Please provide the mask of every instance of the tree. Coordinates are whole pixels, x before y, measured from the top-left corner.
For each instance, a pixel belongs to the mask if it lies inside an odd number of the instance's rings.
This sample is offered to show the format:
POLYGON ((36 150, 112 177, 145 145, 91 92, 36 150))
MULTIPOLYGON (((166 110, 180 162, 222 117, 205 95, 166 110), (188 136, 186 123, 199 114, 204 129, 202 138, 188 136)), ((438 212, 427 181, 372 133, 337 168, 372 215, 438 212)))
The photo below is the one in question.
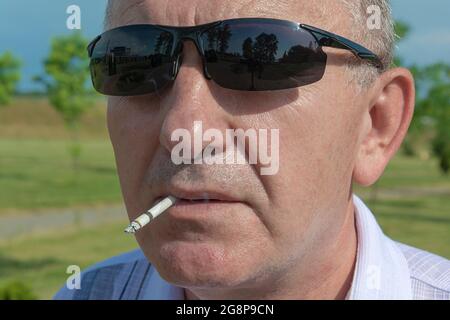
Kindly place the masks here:
POLYGON ((220 51, 223 55, 226 52, 229 46, 229 38, 230 40, 232 34, 230 30, 229 25, 225 24, 222 28, 219 29, 217 37, 218 45, 219 53, 220 51))
POLYGON ((278 50, 278 44, 279 42, 276 36, 273 34, 262 33, 255 38, 256 40, 253 46, 253 55, 258 62, 262 64, 267 64, 275 62, 275 57, 278 50))
POLYGON ((66 126, 69 130, 71 134, 71 141, 70 152, 72 159, 74 169, 77 170, 79 159, 81 152, 81 145, 79 139, 79 121, 83 113, 93 105, 91 97, 92 89, 88 89, 86 84, 89 77, 89 71, 88 66, 89 60, 86 49, 88 42, 78 31, 68 36, 62 36, 52 39, 50 54, 44 62, 45 71, 46 75, 34 78, 45 85, 50 103, 62 117, 66 126))
MULTIPOLYGON (((408 134, 402 146, 404 153, 411 156, 416 154, 419 141, 424 140, 431 149, 434 155, 438 158, 441 171, 447 175, 450 171, 450 69, 450 65, 440 62, 423 67, 415 65, 409 67, 415 78, 416 94, 416 100, 414 116, 409 129, 408 134)), ((407 36, 410 30, 409 26, 401 22, 397 22, 394 29, 400 40, 407 36)), ((395 65, 404 65, 403 60, 399 57, 395 57, 395 65)))
POLYGON ((20 78, 20 68, 21 64, 19 60, 13 56, 13 54, 9 52, 6 52, 2 55, 0 55, 0 106, 8 104, 10 100, 11 95, 15 92, 16 86, 20 78))
POLYGON ((450 170, 450 78, 450 65, 442 63, 437 63, 425 67, 417 72, 418 76, 417 79, 418 85, 422 88, 416 103, 422 121, 432 133, 431 144, 432 150, 434 154, 438 159, 440 168, 443 173, 448 174, 450 170))

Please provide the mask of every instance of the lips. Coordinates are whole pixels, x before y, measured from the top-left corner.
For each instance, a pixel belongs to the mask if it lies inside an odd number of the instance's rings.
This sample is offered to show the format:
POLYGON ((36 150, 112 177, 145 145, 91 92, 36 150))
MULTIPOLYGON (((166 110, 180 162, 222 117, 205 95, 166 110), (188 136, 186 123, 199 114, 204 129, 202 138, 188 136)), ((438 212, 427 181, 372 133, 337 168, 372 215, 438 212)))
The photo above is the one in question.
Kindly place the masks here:
POLYGON ((171 187, 173 188, 168 188, 166 192, 160 194, 157 198, 158 200, 168 195, 172 195, 179 199, 179 201, 186 202, 196 203, 205 202, 240 202, 241 200, 235 197, 225 193, 209 189, 197 190, 193 190, 177 188, 171 187))
POLYGON ((211 215, 211 213, 215 213, 214 216, 221 213, 225 214, 238 207, 247 206, 242 200, 229 194, 208 188, 194 189, 196 190, 171 186, 161 191, 156 199, 156 202, 160 200, 168 195, 172 195, 178 199, 176 203, 169 209, 167 215, 179 219, 197 219, 201 217, 208 219, 211 215))
POLYGON ((210 203, 225 202, 232 202, 230 201, 226 201, 215 199, 186 199, 182 198, 177 201, 177 203, 178 203, 182 202, 186 204, 206 203, 210 203))
POLYGON ((224 217, 229 217, 232 213, 242 211, 245 205, 240 202, 236 202, 216 200, 191 200, 181 199, 175 203, 172 207, 167 210, 167 216, 179 220, 200 221, 205 220, 218 219, 222 221, 228 221, 224 217))

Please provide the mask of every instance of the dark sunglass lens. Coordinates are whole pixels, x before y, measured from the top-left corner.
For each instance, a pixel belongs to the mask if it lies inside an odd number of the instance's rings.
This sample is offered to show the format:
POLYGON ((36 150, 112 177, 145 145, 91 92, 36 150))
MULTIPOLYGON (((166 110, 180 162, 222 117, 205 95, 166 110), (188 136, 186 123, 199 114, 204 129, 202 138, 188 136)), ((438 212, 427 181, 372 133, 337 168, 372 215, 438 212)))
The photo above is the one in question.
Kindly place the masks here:
POLYGON ((92 81, 95 89, 100 93, 108 95, 124 96, 145 94, 157 91, 171 81, 173 69, 172 53, 174 39, 171 33, 152 26, 144 25, 132 25, 113 29, 104 33, 93 48, 90 65, 92 81))
POLYGON ((285 23, 272 20, 268 21, 250 21, 235 21, 225 22, 218 26, 208 30, 202 34, 202 42, 205 53, 207 70, 214 81, 221 86, 229 89, 253 91, 278 90, 298 87, 319 81, 323 76, 325 69, 327 56, 318 45, 314 37, 307 31, 292 23, 285 23))

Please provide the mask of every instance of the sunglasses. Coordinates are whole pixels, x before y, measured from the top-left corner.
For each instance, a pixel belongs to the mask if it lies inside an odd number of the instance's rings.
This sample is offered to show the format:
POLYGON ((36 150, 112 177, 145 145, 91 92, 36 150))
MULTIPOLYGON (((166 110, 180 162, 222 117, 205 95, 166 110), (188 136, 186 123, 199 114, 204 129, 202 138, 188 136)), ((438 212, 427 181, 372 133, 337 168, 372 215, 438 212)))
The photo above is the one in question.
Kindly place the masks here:
POLYGON ((129 25, 111 29, 96 37, 87 47, 90 60, 90 71, 94 88, 102 94, 114 96, 132 96, 152 93, 161 90, 175 79, 182 63, 183 40, 192 40, 202 58, 204 76, 221 87, 234 90, 249 91, 263 91, 289 89, 307 85, 320 81, 326 71, 327 55, 321 47, 329 47, 348 50, 361 59, 378 68, 382 68, 382 63, 377 55, 360 45, 350 40, 329 32, 307 25, 284 20, 261 18, 238 18, 189 27, 168 26, 145 24, 129 25))

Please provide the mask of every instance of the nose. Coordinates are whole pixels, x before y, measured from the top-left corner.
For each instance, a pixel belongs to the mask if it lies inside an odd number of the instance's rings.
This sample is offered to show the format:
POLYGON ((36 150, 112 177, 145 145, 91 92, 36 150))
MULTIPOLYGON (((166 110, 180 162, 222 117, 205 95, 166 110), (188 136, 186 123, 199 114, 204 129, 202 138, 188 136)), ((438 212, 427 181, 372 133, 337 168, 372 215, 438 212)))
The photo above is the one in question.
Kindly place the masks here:
MULTIPOLYGON (((164 115, 159 138, 161 145, 170 152, 179 143, 181 138, 172 139, 172 134, 177 134, 182 133, 188 135, 190 140, 190 160, 197 158, 207 145, 214 146, 224 142, 216 141, 203 141, 202 133, 209 129, 214 129, 219 130, 223 135, 228 125, 228 118, 226 113, 221 107, 211 90, 214 84, 205 78, 203 71, 203 63, 195 44, 191 41, 185 41, 181 55, 181 59, 176 79, 165 95, 161 97, 160 106, 164 115)), ((225 150, 223 144, 221 149, 225 150)), ((189 140, 183 140, 184 143, 189 140)))

